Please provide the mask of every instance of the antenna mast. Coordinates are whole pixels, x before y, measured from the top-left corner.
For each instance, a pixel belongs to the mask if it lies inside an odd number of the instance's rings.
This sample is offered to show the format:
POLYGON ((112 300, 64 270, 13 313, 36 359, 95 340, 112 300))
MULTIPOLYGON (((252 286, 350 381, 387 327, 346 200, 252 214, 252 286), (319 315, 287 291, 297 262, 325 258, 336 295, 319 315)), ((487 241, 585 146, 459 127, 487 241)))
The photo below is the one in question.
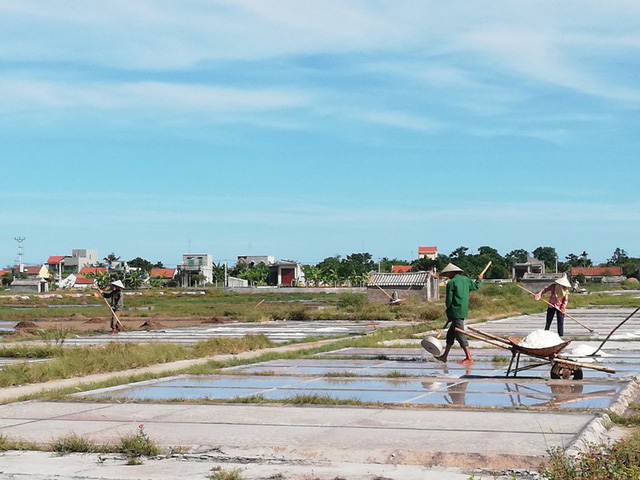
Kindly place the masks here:
POLYGON ((14 240, 18 242, 18 255, 19 267, 19 271, 21 274, 24 270, 23 263, 23 242, 25 241, 25 237, 14 237, 14 240))

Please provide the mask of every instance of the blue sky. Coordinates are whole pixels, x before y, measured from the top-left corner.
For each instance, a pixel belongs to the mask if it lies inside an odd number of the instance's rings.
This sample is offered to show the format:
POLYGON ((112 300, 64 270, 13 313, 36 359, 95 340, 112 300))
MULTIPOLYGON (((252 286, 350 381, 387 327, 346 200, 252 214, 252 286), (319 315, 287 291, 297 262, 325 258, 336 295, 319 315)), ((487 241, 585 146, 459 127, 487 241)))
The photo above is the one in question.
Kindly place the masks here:
POLYGON ((186 250, 212 253, 215 259, 232 259, 241 254, 267 254, 309 262, 365 249, 377 257, 411 258, 419 245, 437 245, 445 254, 459 246, 492 245, 504 253, 516 248, 557 247, 561 255, 586 250, 597 262, 607 259, 618 245, 640 257, 640 201, 637 194, 640 160, 640 3, 633 1, 530 2, 316 1, 60 1, 0 0, 0 266, 15 261, 17 235, 25 236, 25 260, 33 264, 75 248, 97 248, 101 257, 112 251, 128 259, 139 256, 175 265, 186 250))

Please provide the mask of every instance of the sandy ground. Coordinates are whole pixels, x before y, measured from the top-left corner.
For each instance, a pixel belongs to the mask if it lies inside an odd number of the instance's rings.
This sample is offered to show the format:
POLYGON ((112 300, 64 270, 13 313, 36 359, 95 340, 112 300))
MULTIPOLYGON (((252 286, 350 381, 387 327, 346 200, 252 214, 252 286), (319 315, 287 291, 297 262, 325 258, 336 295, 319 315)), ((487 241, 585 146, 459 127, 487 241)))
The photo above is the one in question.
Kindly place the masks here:
MULTIPOLYGON (((160 315, 154 316, 140 316, 118 315, 126 330, 143 330, 145 323, 149 322, 152 329, 172 328, 179 327, 208 325, 224 323, 232 321, 213 317, 169 317, 160 315)), ((93 332, 97 330, 109 331, 109 317, 87 317, 81 314, 77 314, 71 317, 67 317, 40 319, 30 319, 29 322, 35 325, 33 328, 42 330, 51 328, 58 329, 70 329, 80 331, 93 332)), ((17 327, 22 331, 24 328, 17 327)), ((16 326, 20 323, 16 321, 16 326)))

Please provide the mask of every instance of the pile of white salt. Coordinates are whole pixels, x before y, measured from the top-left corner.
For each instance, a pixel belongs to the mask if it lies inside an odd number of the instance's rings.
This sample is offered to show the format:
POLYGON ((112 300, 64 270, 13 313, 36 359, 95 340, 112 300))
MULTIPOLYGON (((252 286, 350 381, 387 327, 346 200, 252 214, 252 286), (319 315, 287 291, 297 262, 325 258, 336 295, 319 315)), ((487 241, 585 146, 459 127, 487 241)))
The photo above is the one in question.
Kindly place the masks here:
POLYGON ((545 330, 535 330, 525 337, 518 345, 522 347, 535 349, 551 347, 564 343, 564 341, 557 333, 545 330))

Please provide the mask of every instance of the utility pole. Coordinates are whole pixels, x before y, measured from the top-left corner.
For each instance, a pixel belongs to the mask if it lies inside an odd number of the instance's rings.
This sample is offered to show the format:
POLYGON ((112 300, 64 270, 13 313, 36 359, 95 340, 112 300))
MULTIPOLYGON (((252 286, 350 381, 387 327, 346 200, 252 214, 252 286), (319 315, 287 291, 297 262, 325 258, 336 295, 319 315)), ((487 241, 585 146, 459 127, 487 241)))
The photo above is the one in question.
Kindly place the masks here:
POLYGON ((14 240, 17 241, 18 245, 18 251, 19 269, 19 273, 23 273, 24 269, 23 262, 23 242, 25 241, 25 237, 14 237, 14 240))

